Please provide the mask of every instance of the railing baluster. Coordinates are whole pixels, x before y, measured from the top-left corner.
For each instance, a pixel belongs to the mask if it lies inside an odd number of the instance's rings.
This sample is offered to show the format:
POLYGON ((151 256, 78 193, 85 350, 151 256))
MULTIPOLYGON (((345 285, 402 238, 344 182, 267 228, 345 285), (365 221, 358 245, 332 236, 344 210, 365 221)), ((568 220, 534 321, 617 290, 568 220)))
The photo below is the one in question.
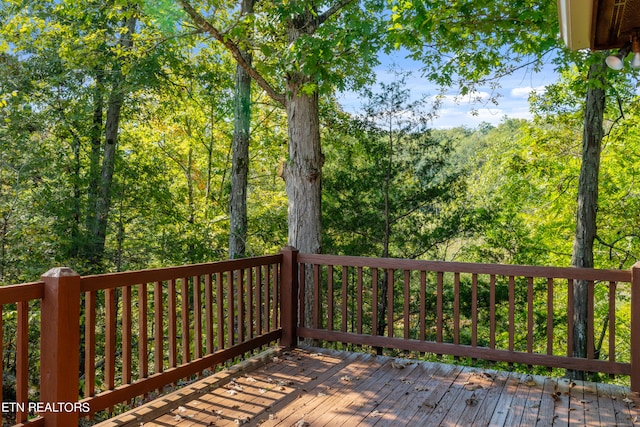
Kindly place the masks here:
POLYGON ((255 313, 254 294, 255 290, 254 285, 254 281, 253 268, 249 268, 247 271, 247 324, 248 339, 253 339, 257 333, 254 328, 255 328, 254 313, 255 313))
POLYGON ((280 278, 279 264, 273 264, 272 275, 272 296, 273 300, 272 321, 272 328, 276 328, 280 327, 279 311, 280 307, 279 300, 280 302, 279 291, 279 276, 280 278))
POLYGON ((245 319, 244 288, 245 284, 244 275, 244 269, 239 269, 236 273, 237 304, 237 342, 239 343, 244 341, 245 337, 245 319))
POLYGON ((148 287, 146 282, 140 284, 138 292, 138 305, 139 309, 138 326, 139 333, 138 340, 138 364, 139 378, 146 378, 148 375, 148 287))
POLYGON ((341 327, 342 332, 347 332, 348 308, 348 274, 347 267, 343 265, 342 270, 342 317, 342 329, 341 327))
POLYGON ((533 277, 527 277, 527 352, 532 354, 533 350, 533 345, 534 323, 534 282, 533 277))
POLYGON ((20 407, 16 412, 16 422, 20 423, 26 421, 28 416, 26 409, 28 398, 28 376, 29 372, 28 365, 28 325, 29 307, 27 301, 22 301, 17 303, 17 322, 16 361, 16 402, 21 403, 25 410, 20 410, 20 407))
POLYGON ((453 308, 454 324, 453 323, 454 331, 454 338, 453 340, 454 344, 459 344, 460 326, 460 273, 456 272, 454 275, 454 304, 453 308))
POLYGON ((426 338, 426 277, 426 271, 422 270, 420 273, 420 321, 419 319, 420 327, 420 340, 425 342, 426 338))
POLYGON ((478 323, 478 275, 474 273, 472 276, 472 285, 471 309, 472 321, 472 338, 471 344, 473 347, 477 347, 478 323))
POLYGON ((492 274, 490 276, 490 304, 489 313, 490 331, 489 346, 491 349, 495 349, 496 343, 496 309, 495 311, 496 303, 496 275, 492 274))
POLYGON ((616 360, 616 316, 616 297, 617 283, 613 281, 609 281, 609 295, 608 293, 609 304, 608 317, 609 315, 609 340, 608 344, 609 350, 609 361, 614 364, 616 360))
POLYGON ((508 348, 511 352, 514 350, 515 330, 515 280, 514 276, 509 276, 508 284, 509 302, 509 338, 508 348))
POLYGON ((182 363, 184 364, 189 362, 191 358, 190 351, 190 320, 189 285, 188 278, 184 277, 181 280, 181 295, 180 302, 182 338, 181 342, 182 344, 182 363))
POLYGON ((192 276, 193 284, 193 322, 194 344, 194 351, 193 355, 196 360, 202 357, 202 313, 201 290, 201 276, 192 276))
POLYGON ((176 285, 174 279, 170 279, 168 283, 168 333, 169 367, 177 367, 177 328, 176 285))
POLYGON ((552 356, 553 352, 554 323, 554 282, 553 278, 547 278, 547 354, 552 356))
POLYGON ((311 326, 306 324, 306 305, 307 301, 306 288, 306 272, 307 266, 304 264, 300 264, 298 268, 299 292, 299 323, 301 327, 306 327, 311 326))
POLYGON ((410 287, 410 270, 404 270, 404 304, 404 311, 403 315, 404 319, 404 339, 410 339, 410 294, 411 296, 410 287))
MULTIPOLYGON (((255 267, 256 295, 256 326, 256 330, 258 334, 264 333, 264 329, 263 322, 264 313, 262 293, 262 267, 255 267)), ((302 292, 302 286, 301 289, 302 292)))
POLYGON ((356 293, 357 303, 356 314, 357 318, 356 323, 356 333, 361 334, 363 333, 363 268, 358 266, 357 271, 357 289, 356 293))
POLYGON ((372 301, 371 305, 372 313, 372 335, 377 337, 378 333, 378 325, 379 321, 378 316, 379 296, 378 279, 378 268, 371 268, 372 276, 372 301))
POLYGON ((390 268, 386 270, 387 278, 387 317, 388 333, 388 337, 394 337, 394 270, 390 268))
POLYGON ((443 326, 444 322, 443 315, 443 294, 444 272, 437 272, 437 300, 436 302, 437 306, 436 310, 437 314, 436 337, 436 342, 441 343, 443 342, 443 326))
POLYGON ((334 293, 333 270, 333 265, 328 265, 327 288, 327 330, 332 331, 334 324, 334 298, 333 291, 334 293))
POLYGON ((116 342, 116 319, 117 315, 116 296, 116 289, 107 289, 105 292, 106 332, 105 343, 105 366, 104 370, 106 389, 111 391, 115 385, 115 364, 116 342))
POLYGON ((216 275, 216 310, 217 314, 216 318, 217 336, 217 350, 225 349, 225 333, 224 310, 225 305, 224 302, 223 273, 219 272, 216 275))
POLYGON ((205 324, 206 346, 206 354, 210 354, 214 352, 214 331, 213 320, 214 316, 213 307, 213 287, 212 274, 206 274, 204 286, 205 286, 205 324))
POLYGON ((267 331, 271 329, 270 318, 271 302, 270 298, 271 294, 270 287, 270 276, 269 272, 271 267, 269 266, 265 266, 264 277, 263 276, 264 288, 263 290, 264 294, 264 313, 263 326, 267 331))
POLYGON ((232 347, 235 342, 236 333, 235 328, 235 311, 234 306, 235 302, 233 282, 233 278, 235 273, 236 272, 230 271, 227 274, 227 317, 227 334, 228 332, 227 343, 228 347, 232 347))
POLYGON ((587 352, 587 358, 592 360, 595 356, 595 345, 594 343, 595 331, 594 324, 595 326, 594 294, 594 288, 595 284, 594 281, 588 281, 587 284, 587 352))
POLYGON ((574 315, 574 309, 573 305, 574 297, 574 279, 568 279, 567 294, 567 356, 572 358, 573 354, 573 337, 574 315))
POLYGON ((96 292, 92 291, 88 292, 85 292, 85 343, 84 378, 84 396, 89 397, 95 395, 95 383, 96 375, 95 370, 96 348, 96 292))
POLYGON ((313 285, 314 293, 313 302, 314 300, 313 315, 313 327, 317 329, 320 328, 321 304, 321 299, 320 276, 320 266, 314 263, 313 268, 313 275, 314 281, 313 285))
POLYGON ((164 312, 163 295, 163 283, 160 281, 155 281, 154 284, 154 360, 154 373, 158 373, 163 372, 164 368, 164 321, 163 310, 164 312))
POLYGON ((132 315, 131 311, 132 295, 130 286, 125 286, 122 291, 123 292, 122 301, 122 331, 121 335, 122 359, 122 375, 121 380, 123 384, 127 384, 131 383, 132 373, 132 347, 131 343, 132 335, 131 331, 132 323, 132 315))

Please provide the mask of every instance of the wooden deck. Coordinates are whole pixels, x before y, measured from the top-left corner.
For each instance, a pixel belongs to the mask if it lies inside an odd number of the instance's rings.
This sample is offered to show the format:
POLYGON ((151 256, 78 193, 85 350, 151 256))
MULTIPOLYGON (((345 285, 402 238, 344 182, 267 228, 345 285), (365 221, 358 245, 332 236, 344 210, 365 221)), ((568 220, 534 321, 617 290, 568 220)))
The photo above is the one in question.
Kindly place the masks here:
POLYGON ((99 427, 111 427, 129 425, 194 427, 251 425, 272 426, 487 426, 552 426, 627 426, 640 425, 640 398, 629 393, 628 388, 598 383, 572 383, 565 379, 488 370, 437 363, 402 360, 359 353, 337 352, 314 348, 299 348, 289 352, 273 352, 197 382, 118 417, 101 423, 99 427))

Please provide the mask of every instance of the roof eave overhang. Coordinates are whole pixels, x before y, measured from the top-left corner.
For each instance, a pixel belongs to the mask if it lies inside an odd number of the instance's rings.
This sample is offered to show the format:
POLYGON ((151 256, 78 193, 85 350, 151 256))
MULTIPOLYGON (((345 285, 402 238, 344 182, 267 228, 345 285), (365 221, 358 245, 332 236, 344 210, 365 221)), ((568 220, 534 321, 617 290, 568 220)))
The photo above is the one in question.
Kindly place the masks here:
POLYGON ((568 48, 572 50, 577 50, 589 48, 593 45, 591 39, 593 20, 593 2, 582 0, 558 0, 558 12, 561 35, 568 48))

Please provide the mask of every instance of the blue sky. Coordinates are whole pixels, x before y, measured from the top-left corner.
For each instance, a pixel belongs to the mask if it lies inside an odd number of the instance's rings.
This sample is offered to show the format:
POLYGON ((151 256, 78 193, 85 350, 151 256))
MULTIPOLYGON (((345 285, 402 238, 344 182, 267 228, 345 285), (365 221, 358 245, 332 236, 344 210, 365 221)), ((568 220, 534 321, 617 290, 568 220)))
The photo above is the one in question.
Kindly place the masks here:
MULTIPOLYGON (((545 85, 553 83, 557 80, 557 76, 552 67, 548 65, 541 73, 535 73, 528 69, 523 69, 510 76, 503 78, 500 82, 501 88, 494 90, 488 87, 478 87, 478 93, 473 94, 474 101, 471 96, 459 97, 456 89, 454 88, 445 93, 437 117, 432 124, 432 128, 449 128, 459 126, 475 127, 482 122, 486 122, 497 125, 503 120, 505 116, 513 118, 532 118, 529 110, 528 97, 532 90, 538 91, 543 90, 545 85), (489 100, 493 91, 499 94, 498 105, 493 105, 489 100)), ((416 96, 436 97, 439 93, 437 86, 421 77, 420 64, 404 58, 404 54, 397 53, 382 57, 382 64, 375 69, 378 81, 391 82, 395 78, 389 69, 393 63, 397 69, 412 72, 412 77, 407 80, 408 89, 416 96)), ((357 113, 360 108, 361 102, 354 93, 345 93, 337 98, 345 110, 352 113, 357 113)))

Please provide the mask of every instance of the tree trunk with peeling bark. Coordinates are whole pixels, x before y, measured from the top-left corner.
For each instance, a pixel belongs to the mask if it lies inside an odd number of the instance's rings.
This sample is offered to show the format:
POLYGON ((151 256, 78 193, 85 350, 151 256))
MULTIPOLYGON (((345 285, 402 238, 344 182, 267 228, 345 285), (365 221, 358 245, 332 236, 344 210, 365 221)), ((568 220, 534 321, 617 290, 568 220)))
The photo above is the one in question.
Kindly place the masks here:
MULTIPOLYGON (((594 268, 593 246, 596 235, 596 224, 598 204, 598 181, 602 140, 604 136, 603 125, 605 102, 606 66, 603 60, 590 66, 588 77, 589 85, 587 91, 585 106, 582 160, 578 190, 576 224, 576 231, 573 248, 572 259, 572 266, 580 268, 594 268)), ((588 281, 575 281, 573 292, 573 356, 584 358, 588 353, 588 281)), ((584 372, 578 371, 569 371, 569 376, 576 379, 584 379, 584 372)))

